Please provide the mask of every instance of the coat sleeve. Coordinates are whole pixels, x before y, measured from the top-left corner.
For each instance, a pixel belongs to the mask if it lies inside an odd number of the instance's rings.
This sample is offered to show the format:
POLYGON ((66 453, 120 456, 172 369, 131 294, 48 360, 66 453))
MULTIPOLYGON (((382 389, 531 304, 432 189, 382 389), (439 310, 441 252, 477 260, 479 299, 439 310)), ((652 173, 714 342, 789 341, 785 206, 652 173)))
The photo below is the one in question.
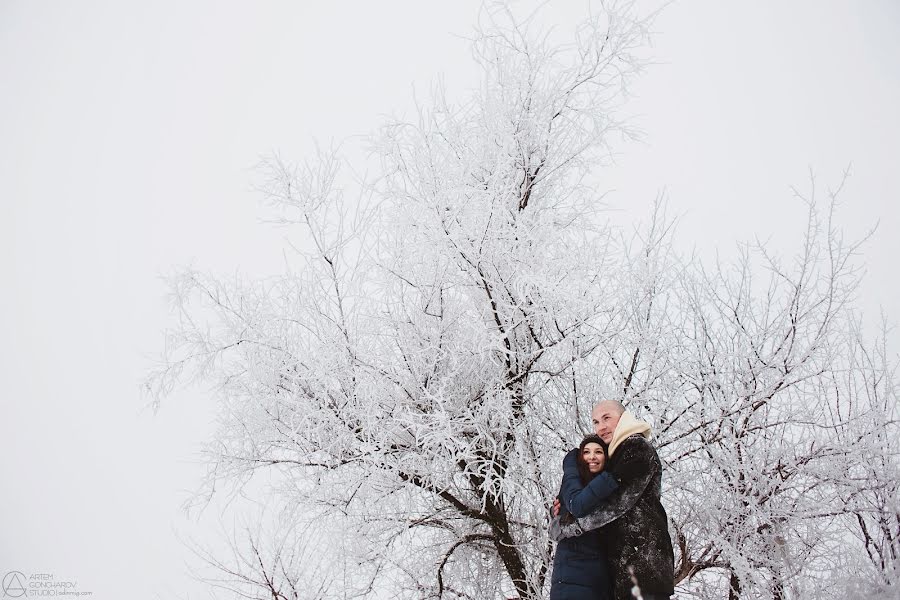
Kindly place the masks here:
POLYGON ((585 516, 577 519, 576 523, 561 526, 553 538, 557 540, 580 535, 585 531, 596 529, 615 521, 636 505, 643 493, 647 490, 657 473, 659 466, 652 456, 654 450, 645 439, 633 436, 620 445, 619 451, 623 453, 616 466, 614 473, 620 477, 619 486, 610 496, 595 509, 585 516))
POLYGON ((589 482, 586 486, 582 485, 575 456, 571 451, 563 461, 563 478, 559 497, 562 505, 575 517, 583 517, 600 506, 600 505, 614 490, 618 488, 618 484, 613 476, 606 472, 601 473, 589 482))

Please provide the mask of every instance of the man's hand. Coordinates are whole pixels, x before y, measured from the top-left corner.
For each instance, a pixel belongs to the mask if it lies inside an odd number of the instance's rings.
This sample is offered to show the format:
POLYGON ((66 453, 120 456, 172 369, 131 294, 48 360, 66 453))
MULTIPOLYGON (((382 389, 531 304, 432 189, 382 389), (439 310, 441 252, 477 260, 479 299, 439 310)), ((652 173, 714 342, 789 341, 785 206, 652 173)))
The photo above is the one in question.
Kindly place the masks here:
POLYGON ((560 507, 561 505, 558 497, 554 498, 553 505, 551 511, 552 516, 558 516, 560 512, 560 507))

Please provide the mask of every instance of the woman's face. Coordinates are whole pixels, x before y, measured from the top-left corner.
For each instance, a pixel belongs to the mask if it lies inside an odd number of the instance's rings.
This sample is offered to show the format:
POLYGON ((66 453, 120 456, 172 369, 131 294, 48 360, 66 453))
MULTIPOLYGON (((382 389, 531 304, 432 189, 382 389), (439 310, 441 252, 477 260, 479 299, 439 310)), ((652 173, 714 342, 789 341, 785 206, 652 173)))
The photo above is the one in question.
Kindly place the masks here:
POLYGON ((598 473, 602 471, 605 465, 605 455, 601 446, 596 443, 590 442, 584 446, 582 453, 582 457, 587 466, 590 473, 598 473))

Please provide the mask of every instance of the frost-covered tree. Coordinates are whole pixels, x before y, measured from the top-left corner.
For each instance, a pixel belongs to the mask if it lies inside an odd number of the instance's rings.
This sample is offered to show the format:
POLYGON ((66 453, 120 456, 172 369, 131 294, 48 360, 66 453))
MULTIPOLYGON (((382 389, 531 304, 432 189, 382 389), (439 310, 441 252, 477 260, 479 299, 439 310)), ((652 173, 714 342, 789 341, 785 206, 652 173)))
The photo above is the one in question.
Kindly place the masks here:
POLYGON ((312 581, 303 581, 295 548, 281 538, 270 544, 253 535, 232 562, 207 557, 243 595, 254 586, 276 598, 312 588, 321 597, 361 597, 388 588, 392 598, 543 598, 552 548, 545 532, 563 454, 587 431, 590 406, 602 398, 618 398, 653 425, 665 468, 664 495, 677 552, 679 589, 703 598, 794 598, 815 596, 844 564, 865 565, 884 590, 897 582, 896 382, 889 352, 871 353, 851 304, 859 276, 855 245, 845 243, 832 219, 836 199, 807 198, 809 219, 796 255, 783 260, 759 244, 747 246, 735 262, 706 265, 675 253, 672 226, 658 202, 648 224, 629 236, 607 223, 601 192, 587 184, 617 135, 630 133, 617 115, 649 24, 624 3, 609 3, 561 43, 499 6, 486 12, 488 23, 471 42, 483 79, 465 99, 451 102, 440 88, 415 122, 388 122, 371 141, 377 176, 357 182, 343 159, 328 151, 297 167, 275 159, 266 163, 264 192, 275 220, 294 229, 290 270, 275 278, 229 282, 188 269, 172 279, 179 320, 168 337, 165 364, 149 378, 148 388, 159 397, 187 377, 216 383, 222 424, 209 449, 211 490, 221 479, 243 482, 262 470, 277 473, 278 491, 298 529, 313 527, 330 543, 312 581))
MULTIPOLYGON (((859 390, 846 382, 846 375, 863 373, 851 360, 861 336, 853 324, 852 298, 859 282, 858 266, 853 260, 858 246, 847 244, 833 224, 834 196, 825 203, 827 215, 819 215, 820 206, 810 198, 807 227, 796 255, 787 261, 771 255, 761 243, 745 247, 735 265, 696 269, 681 280, 682 314, 687 316, 677 372, 682 384, 679 393, 667 390, 679 414, 660 428, 660 445, 671 472, 676 538, 681 551, 681 575, 692 575, 704 569, 719 569, 727 573, 729 597, 811 597, 803 593, 810 573, 828 567, 831 554, 845 544, 832 528, 834 515, 843 512, 840 488, 848 484, 847 473, 865 452, 872 452, 889 421, 872 428, 875 407, 859 399, 859 390)), ((895 388, 890 371, 881 371, 884 387, 895 388)), ((880 455, 895 465, 896 453, 880 455)))
POLYGON ((611 133, 625 131, 614 115, 636 63, 631 53, 643 44, 647 25, 622 4, 583 21, 570 44, 553 45, 501 7, 488 12, 489 25, 472 42, 484 78, 468 100, 451 105, 440 92, 414 123, 388 123, 372 143, 381 160, 381 176, 349 194, 339 158, 326 154, 299 168, 272 161, 265 191, 281 222, 298 225, 307 253, 297 259, 297 269, 278 279, 232 284, 187 271, 174 282, 182 323, 171 335, 166 367, 150 382, 156 391, 165 390, 186 369, 219 381, 225 421, 213 451, 217 476, 238 477, 262 467, 279 466, 296 485, 294 501, 352 517, 353 536, 376 548, 411 597, 541 597, 550 553, 545 527, 562 450, 574 441, 580 428, 578 417, 596 397, 589 385, 574 388, 579 361, 596 350, 621 325, 619 312, 610 309, 619 291, 610 238, 595 192, 581 183, 589 168, 604 158, 611 133), (197 320, 202 305, 214 311, 212 322, 197 320))

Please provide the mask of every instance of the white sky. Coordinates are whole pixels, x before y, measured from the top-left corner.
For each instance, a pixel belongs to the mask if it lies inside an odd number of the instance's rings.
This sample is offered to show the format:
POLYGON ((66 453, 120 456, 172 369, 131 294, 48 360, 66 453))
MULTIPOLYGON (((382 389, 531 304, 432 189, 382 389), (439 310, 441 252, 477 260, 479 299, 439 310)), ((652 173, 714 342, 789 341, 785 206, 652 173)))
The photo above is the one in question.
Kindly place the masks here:
MULTIPOLYGON (((364 2, 68 2, 0 0, 0 331, 4 335, 0 353, 0 576, 11 570, 50 573, 58 580, 74 580, 96 598, 206 598, 205 588, 187 578, 182 564, 190 556, 176 537, 205 532, 178 510, 203 473, 196 451, 212 433, 213 403, 201 389, 184 390, 168 400, 157 417, 144 410, 137 385, 160 350, 168 313, 161 275, 184 263, 225 274, 278 272, 283 231, 257 224, 263 213, 251 188, 254 163, 272 150, 296 161, 309 153, 314 136, 326 142, 373 130, 383 113, 410 113, 413 83, 423 99, 430 79, 443 72, 450 87, 467 84, 472 74, 466 43, 452 34, 468 34, 480 3, 364 2)), ((788 186, 808 187, 808 169, 813 168, 823 189, 838 182, 845 166, 854 164, 839 220, 856 236, 880 219, 880 229, 864 249, 869 275, 860 292, 860 305, 871 319, 882 307, 896 321, 900 316, 900 292, 893 263, 900 254, 900 110, 900 6, 890 0, 771 0, 739 3, 682 0, 669 7, 658 20, 651 54, 658 62, 635 85, 630 111, 646 134, 644 143, 621 146, 622 158, 603 178, 626 215, 643 215, 658 192, 666 189, 671 214, 681 215, 681 239, 705 256, 730 253, 736 240, 758 236, 788 248, 802 228, 802 213, 788 186)), ((545 11, 547 23, 571 19, 572 2, 567 16, 545 11)))

